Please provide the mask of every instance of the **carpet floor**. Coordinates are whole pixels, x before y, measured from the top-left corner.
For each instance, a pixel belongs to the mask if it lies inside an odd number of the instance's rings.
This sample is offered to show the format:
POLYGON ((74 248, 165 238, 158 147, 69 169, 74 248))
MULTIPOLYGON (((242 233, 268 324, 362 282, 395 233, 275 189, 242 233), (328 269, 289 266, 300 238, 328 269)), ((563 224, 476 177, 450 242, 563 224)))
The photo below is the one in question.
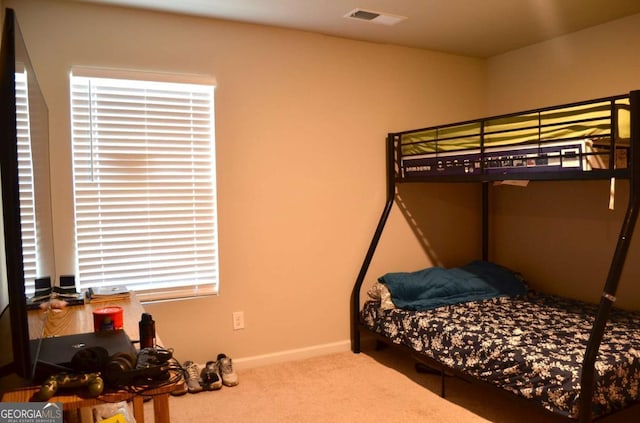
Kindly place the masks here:
MULTIPOLYGON (((379 350, 367 350, 359 355, 347 352, 235 371, 239 374, 240 384, 234 387, 170 398, 170 417, 172 423, 213 422, 254 423, 315 422, 448 422, 486 422, 509 423, 518 422, 559 423, 563 420, 533 405, 509 395, 452 377, 446 377, 446 398, 440 397, 441 379, 439 375, 416 372, 413 359, 392 349, 379 350)), ((640 421, 640 410, 631 409, 599 421, 603 423, 618 423, 640 421)), ((153 422, 153 409, 148 402, 145 408, 145 421, 153 422)))

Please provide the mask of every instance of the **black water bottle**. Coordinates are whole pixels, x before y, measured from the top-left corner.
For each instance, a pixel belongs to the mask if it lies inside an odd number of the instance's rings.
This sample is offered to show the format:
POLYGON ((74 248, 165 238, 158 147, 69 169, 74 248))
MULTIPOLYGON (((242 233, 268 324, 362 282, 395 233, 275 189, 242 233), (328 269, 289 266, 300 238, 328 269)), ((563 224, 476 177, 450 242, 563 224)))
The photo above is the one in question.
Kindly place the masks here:
POLYGON ((143 313, 140 320, 139 324, 140 346, 141 349, 146 348, 151 348, 155 347, 155 322, 152 317, 150 313, 143 313))

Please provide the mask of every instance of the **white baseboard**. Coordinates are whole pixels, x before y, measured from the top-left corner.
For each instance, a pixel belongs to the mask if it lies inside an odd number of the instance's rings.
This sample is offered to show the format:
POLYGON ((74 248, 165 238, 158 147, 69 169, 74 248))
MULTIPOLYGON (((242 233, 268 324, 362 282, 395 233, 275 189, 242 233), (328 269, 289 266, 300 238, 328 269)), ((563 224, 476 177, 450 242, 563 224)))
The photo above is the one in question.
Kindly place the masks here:
POLYGON ((245 369, 283 362, 305 359, 329 354, 350 351, 350 340, 346 340, 333 343, 323 344, 297 349, 281 351, 269 354, 237 358, 233 359, 234 368, 239 369, 245 369))

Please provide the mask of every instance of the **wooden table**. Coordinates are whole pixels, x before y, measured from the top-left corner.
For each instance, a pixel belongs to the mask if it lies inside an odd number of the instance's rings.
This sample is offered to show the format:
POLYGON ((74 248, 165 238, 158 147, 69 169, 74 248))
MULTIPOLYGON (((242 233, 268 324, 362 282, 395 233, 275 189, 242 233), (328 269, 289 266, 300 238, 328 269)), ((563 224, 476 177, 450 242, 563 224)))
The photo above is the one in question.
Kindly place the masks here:
POLYGON ((28 315, 28 320, 30 336, 33 340, 42 336, 56 336, 79 333, 94 332, 93 317, 93 311, 99 309, 115 305, 123 308, 123 328, 132 340, 139 340, 138 322, 145 311, 142 305, 137 299, 133 292, 129 298, 105 302, 94 302, 78 306, 70 306, 58 309, 45 310, 29 310, 28 315))
MULTIPOLYGON (((90 303, 83 305, 77 305, 59 309, 29 311, 28 317, 30 334, 33 339, 42 336, 57 336, 70 334, 92 332, 94 328, 93 323, 93 310, 114 305, 123 307, 123 328, 132 340, 139 340, 138 324, 144 309, 133 293, 129 299, 106 302, 90 303)), ((141 393, 121 392, 105 393, 96 398, 84 398, 77 395, 60 394, 53 397, 48 401, 62 403, 64 411, 69 414, 82 408, 103 404, 107 402, 132 401, 135 419, 139 423, 144 423, 144 410, 143 401, 145 396, 153 397, 154 421, 158 423, 170 423, 168 393, 176 389, 176 385, 164 385, 141 393)), ((35 400, 35 396, 39 390, 39 386, 31 386, 23 388, 12 390, 3 394, 2 401, 9 402, 29 402, 35 400)))

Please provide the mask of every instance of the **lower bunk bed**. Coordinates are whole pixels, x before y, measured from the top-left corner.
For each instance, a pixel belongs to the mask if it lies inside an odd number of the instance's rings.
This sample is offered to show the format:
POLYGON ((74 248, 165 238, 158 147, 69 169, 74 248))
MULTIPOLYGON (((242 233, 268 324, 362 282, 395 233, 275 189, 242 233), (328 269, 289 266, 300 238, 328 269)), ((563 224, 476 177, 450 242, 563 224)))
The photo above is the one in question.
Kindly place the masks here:
MULTIPOLYGON (((370 298, 360 312, 360 325, 392 344, 404 346, 433 366, 463 377, 484 382, 536 403, 553 413, 571 420, 579 418, 581 370, 588 341, 598 309, 596 305, 537 292, 529 288, 518 274, 493 263, 478 261, 456 269, 431 268, 411 273, 392 273, 385 275, 368 291, 370 298)), ((604 417, 640 401, 640 313, 613 309, 595 363, 595 384, 592 398, 591 419, 604 417)))

